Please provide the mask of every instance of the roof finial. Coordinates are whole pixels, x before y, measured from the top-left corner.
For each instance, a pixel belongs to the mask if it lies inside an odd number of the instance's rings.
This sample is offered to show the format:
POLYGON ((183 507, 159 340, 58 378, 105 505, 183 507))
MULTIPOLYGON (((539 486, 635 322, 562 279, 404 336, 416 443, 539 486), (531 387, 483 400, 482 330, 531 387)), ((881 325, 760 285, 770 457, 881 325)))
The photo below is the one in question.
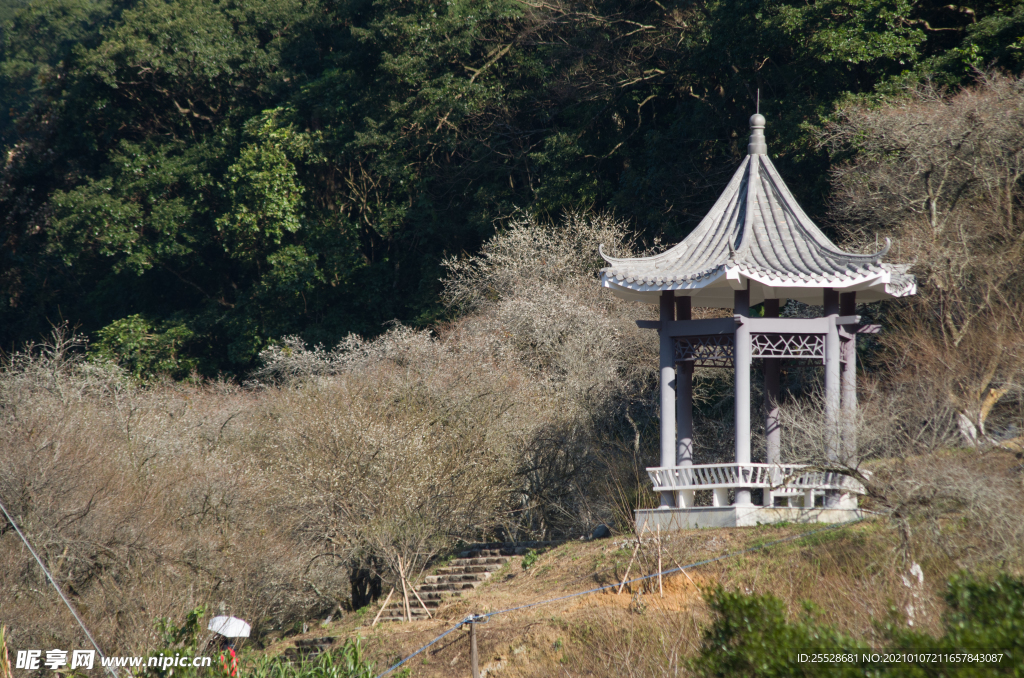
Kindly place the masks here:
MULTIPOLYGON (((767 154, 767 148, 763 131, 767 120, 757 112, 749 120, 751 131, 748 147, 748 154, 752 155, 767 154)), ((758 110, 759 108, 759 90, 758 92, 758 110)))

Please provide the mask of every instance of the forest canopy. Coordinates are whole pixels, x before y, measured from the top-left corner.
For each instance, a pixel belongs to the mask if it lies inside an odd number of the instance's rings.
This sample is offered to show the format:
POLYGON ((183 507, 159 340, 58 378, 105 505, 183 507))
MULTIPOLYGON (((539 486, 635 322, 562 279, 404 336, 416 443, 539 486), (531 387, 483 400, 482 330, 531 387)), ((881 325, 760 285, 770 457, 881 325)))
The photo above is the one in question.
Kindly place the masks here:
POLYGON ((1024 4, 1010 0, 982 1, 962 6, 930 1, 878 0, 800 2, 747 0, 662 1, 424 0, 0 0, 0 347, 8 352, 65 320, 92 336, 94 353, 117 360, 137 374, 246 373, 271 341, 290 334, 330 346, 349 333, 378 334, 391 319, 426 326, 447 313, 440 300, 445 259, 474 251, 521 210, 554 218, 571 209, 613 210, 649 242, 679 240, 701 217, 746 148, 747 119, 759 98, 773 157, 811 215, 825 215, 832 158, 818 139, 842 105, 868 105, 926 81, 942 88, 968 84, 985 68, 1020 72, 1024 64, 1024 4))

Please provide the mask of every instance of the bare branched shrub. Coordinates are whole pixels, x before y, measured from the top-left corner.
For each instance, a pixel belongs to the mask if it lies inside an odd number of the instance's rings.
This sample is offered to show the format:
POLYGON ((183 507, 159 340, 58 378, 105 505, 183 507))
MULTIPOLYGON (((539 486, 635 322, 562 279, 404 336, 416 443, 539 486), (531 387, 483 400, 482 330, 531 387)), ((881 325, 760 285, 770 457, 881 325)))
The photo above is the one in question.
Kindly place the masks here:
POLYGON ((994 563, 1024 565, 1024 526, 1018 518, 1024 508, 1019 479, 1014 477, 1014 463, 1009 454, 994 452, 983 457, 960 450, 943 448, 952 431, 931 430, 936 423, 919 418, 934 413, 935 407, 921 407, 918 397, 928 397, 924 390, 909 392, 869 380, 861 389, 862 398, 853 421, 841 419, 829 425, 820 396, 788 401, 780 409, 783 461, 851 475, 864 486, 868 506, 887 515, 901 537, 901 558, 905 564, 928 558, 944 558, 955 568, 973 568, 994 563), (828 455, 829 446, 846 434, 851 434, 857 445, 851 450, 840 445, 837 459, 828 455), (924 449, 932 450, 930 454, 914 454, 924 449))
MULTIPOLYGON (((0 498, 29 538, 61 587, 73 598, 102 648, 113 654, 136 654, 151 650, 160 641, 153 622, 162 616, 177 619, 203 602, 250 620, 258 631, 314 613, 348 593, 344 569, 320 567, 293 537, 290 528, 275 521, 266 478, 254 471, 245 449, 253 396, 225 384, 192 386, 167 383, 141 388, 126 380, 116 368, 84 362, 81 341, 60 328, 50 342, 13 355, 0 372, 0 498)), ((86 641, 10 525, 0 523, 0 615, 13 629, 11 642, 18 647, 85 645, 86 641)))
POLYGON ((951 94, 926 83, 908 92, 904 98, 875 108, 859 106, 844 110, 822 139, 838 155, 853 153, 853 159, 835 168, 833 216, 853 244, 871 245, 878 235, 892 235, 898 252, 919 278, 919 295, 900 309, 890 324, 902 329, 881 336, 888 378, 898 389, 921 392, 920 407, 935 409, 921 418, 947 435, 946 444, 958 439, 977 445, 1023 446, 1014 427, 1020 425, 1022 377, 1024 373, 1024 165, 1024 79, 992 74, 980 76, 976 85, 951 94))
MULTIPOLYGON (((403 328, 397 328, 375 341, 357 343, 357 356, 339 349, 327 367, 334 377, 304 382, 279 392, 279 397, 269 401, 263 414, 267 436, 259 445, 260 464, 273 478, 278 513, 317 557, 333 560, 340 565, 369 570, 395 583, 400 570, 415 577, 435 554, 459 540, 472 541, 492 534, 509 502, 511 468, 519 440, 518 429, 527 425, 521 403, 529 401, 529 384, 506 365, 403 328)), ((322 352, 312 352, 309 362, 321 360, 322 352)), ((302 360, 300 346, 289 360, 302 360)))
POLYGON ((505 230, 486 243, 478 256, 461 259, 449 259, 444 263, 450 274, 445 283, 445 297, 448 303, 469 312, 477 311, 515 295, 515 289, 525 283, 535 282, 560 287, 565 286, 590 285, 596 278, 596 271, 604 265, 597 248, 603 244, 609 255, 620 257, 639 256, 638 245, 623 223, 608 214, 571 213, 556 227, 543 225, 531 214, 522 215, 510 222, 505 230))
POLYGON ((654 413, 650 387, 655 368, 654 338, 636 328, 637 307, 601 294, 596 284, 600 244, 624 254, 633 246, 623 225, 608 216, 571 215, 555 227, 524 216, 488 242, 481 256, 447 261, 446 299, 462 316, 432 333, 396 326, 374 340, 350 336, 334 348, 308 347, 292 336, 262 354, 264 366, 254 374, 253 393, 262 394, 255 434, 248 442, 278 520, 315 563, 332 563, 360 581, 361 591, 398 582, 400 572, 415 578, 435 554, 461 540, 547 537, 579 533, 611 519, 613 482, 622 474, 637 484, 653 441, 648 437, 654 413))
MULTIPOLYGON (((893 237, 896 252, 918 278, 918 296, 901 304, 892 304, 868 367, 870 372, 855 425, 860 446, 852 459, 841 459, 864 484, 875 507, 888 513, 900 531, 904 559, 942 554, 961 566, 976 567, 986 562, 1021 561, 1019 484, 1005 466, 1004 454, 993 449, 1020 450, 1024 377, 1024 156, 1024 79, 992 73, 979 76, 976 85, 951 93, 926 83, 878 106, 856 106, 843 110, 822 138, 841 162, 835 166, 832 216, 850 245, 872 248, 881 236, 893 237), (964 444, 989 453, 985 458, 956 452, 964 444)), ((822 424, 822 412, 802 408, 785 411, 790 457, 828 466, 822 436, 835 435, 822 424)))
POLYGON ((781 438, 781 454, 783 463, 806 464, 817 468, 849 472, 856 475, 862 464, 875 459, 890 457, 905 444, 897 401, 888 399, 888 394, 875 391, 871 382, 861 385, 861 394, 867 393, 867 398, 861 397, 856 413, 850 418, 844 413, 832 422, 827 415, 823 390, 820 386, 799 398, 791 398, 780 404, 779 419, 783 434, 781 438), (848 440, 855 440, 855 446, 849 447, 844 444, 848 440))
POLYGON ((54 327, 48 340, 29 345, 9 356, 4 365, 4 377, 0 382, 0 398, 5 411, 9 415, 17 410, 20 403, 39 394, 45 394, 64 404, 79 402, 91 395, 99 393, 114 393, 122 391, 129 386, 122 371, 116 365, 91 363, 84 360, 84 351, 87 346, 86 338, 75 333, 65 324, 54 327))
POLYGON ((904 560, 946 557, 957 567, 971 569, 997 567, 1019 571, 1024 564, 1024 527, 1019 518, 1024 508, 1019 480, 1013 473, 1014 461, 1005 453, 994 452, 982 458, 954 450, 925 456, 920 455, 873 465, 868 485, 878 507, 886 510, 900 531, 904 560))
POLYGON ((607 215, 570 214, 558 227, 545 226, 528 215, 511 222, 506 230, 486 243, 479 255, 463 259, 449 259, 444 263, 448 270, 444 296, 448 304, 469 314, 468 320, 477 334, 488 334, 499 340, 498 350, 507 352, 561 389, 572 391, 579 404, 585 404, 589 393, 615 388, 618 383, 648 380, 654 369, 641 358, 653 355, 653 342, 633 324, 642 308, 598 291, 596 272, 604 264, 597 250, 601 243, 620 256, 636 256, 635 245, 622 223, 607 215))
POLYGON ((654 317, 656 310, 620 300, 597 287, 597 271, 604 265, 598 250, 600 245, 617 256, 642 255, 623 223, 608 215, 569 214, 558 226, 544 225, 528 214, 512 221, 505 230, 487 243, 476 257, 446 260, 445 301, 467 314, 460 323, 463 332, 490 340, 493 351, 522 365, 542 385, 548 399, 546 415, 528 436, 523 462, 516 474, 520 481, 520 511, 510 529, 545 534, 583 528, 598 521, 606 521, 613 506, 624 501, 633 506, 648 485, 643 468, 654 459, 656 428, 655 392, 657 357, 657 338, 634 325, 639 316, 654 317))
POLYGON ((272 346, 259 354, 263 365, 251 374, 255 381, 251 385, 258 385, 260 380, 274 384, 296 383, 316 377, 324 377, 353 372, 386 361, 398 363, 415 362, 432 364, 446 355, 444 346, 435 343, 430 332, 415 330, 397 325, 376 340, 367 340, 355 334, 350 334, 331 350, 326 350, 321 344, 309 349, 299 336, 285 336, 278 345, 272 346))

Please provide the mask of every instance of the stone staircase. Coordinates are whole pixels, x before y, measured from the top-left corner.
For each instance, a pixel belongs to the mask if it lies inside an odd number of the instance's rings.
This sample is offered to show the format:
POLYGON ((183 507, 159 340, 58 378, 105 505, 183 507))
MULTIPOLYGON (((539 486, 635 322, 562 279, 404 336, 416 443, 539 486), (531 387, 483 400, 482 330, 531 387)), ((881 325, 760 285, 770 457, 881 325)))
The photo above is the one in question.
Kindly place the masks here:
MULTIPOLYGON (((517 544, 485 544, 475 545, 462 552, 446 566, 438 568, 436 574, 426 576, 423 582, 414 588, 423 605, 410 590, 409 601, 412 621, 428 620, 424 605, 432 614, 446 602, 469 593, 489 579, 495 571, 499 570, 514 557, 525 555, 530 549, 550 546, 551 542, 530 542, 517 544)), ((404 605, 399 588, 381 615, 379 621, 405 621, 404 605)))

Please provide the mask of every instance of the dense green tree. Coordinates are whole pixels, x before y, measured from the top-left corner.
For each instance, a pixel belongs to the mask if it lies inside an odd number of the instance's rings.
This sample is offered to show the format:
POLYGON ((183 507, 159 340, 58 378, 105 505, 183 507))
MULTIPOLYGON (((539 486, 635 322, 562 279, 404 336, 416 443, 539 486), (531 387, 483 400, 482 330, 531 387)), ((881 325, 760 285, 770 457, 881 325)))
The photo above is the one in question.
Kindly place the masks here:
POLYGON ((769 121, 769 147, 812 213, 825 203, 827 156, 813 143, 815 129, 848 97, 881 95, 909 80, 935 76, 955 85, 987 65, 1021 69, 1024 20, 1019 2, 990 0, 963 7, 911 0, 793 1, 726 0, 537 2, 522 0, 219 0, 0 0, 0 137, 5 161, 0 173, 0 343, 7 348, 66 318, 110 340, 135 317, 145 319, 150 334, 174 330, 174 354, 205 372, 246 370, 268 340, 299 332, 309 341, 331 343, 350 331, 373 334, 392 318, 423 323, 438 318, 439 259, 475 248, 506 218, 522 208, 553 216, 568 208, 613 208, 650 238, 679 239, 699 220, 744 151, 747 119, 758 100, 769 121))
MULTIPOLYGON (((294 235, 305 223, 295 164, 310 152, 304 135, 277 121, 277 105, 294 89, 287 82, 310 75, 321 10, 294 0, 255 0, 241 3, 143 2, 120 12, 116 21, 96 21, 98 37, 63 50, 50 72, 40 66, 34 75, 25 69, 7 77, 35 78, 40 94, 14 116, 18 140, 9 146, 0 197, 4 204, 4 272, 8 304, 4 338, 9 342, 34 333, 49 320, 74 319, 90 331, 140 312, 161 322, 172 317, 188 326, 197 343, 191 346, 206 372, 249 362, 266 334, 252 325, 269 324, 268 331, 295 330, 294 324, 274 328, 274 321, 292 314, 304 257, 294 235)), ((6 36, 22 36, 17 24, 25 14, 53 9, 30 3, 19 11, 6 36)))

